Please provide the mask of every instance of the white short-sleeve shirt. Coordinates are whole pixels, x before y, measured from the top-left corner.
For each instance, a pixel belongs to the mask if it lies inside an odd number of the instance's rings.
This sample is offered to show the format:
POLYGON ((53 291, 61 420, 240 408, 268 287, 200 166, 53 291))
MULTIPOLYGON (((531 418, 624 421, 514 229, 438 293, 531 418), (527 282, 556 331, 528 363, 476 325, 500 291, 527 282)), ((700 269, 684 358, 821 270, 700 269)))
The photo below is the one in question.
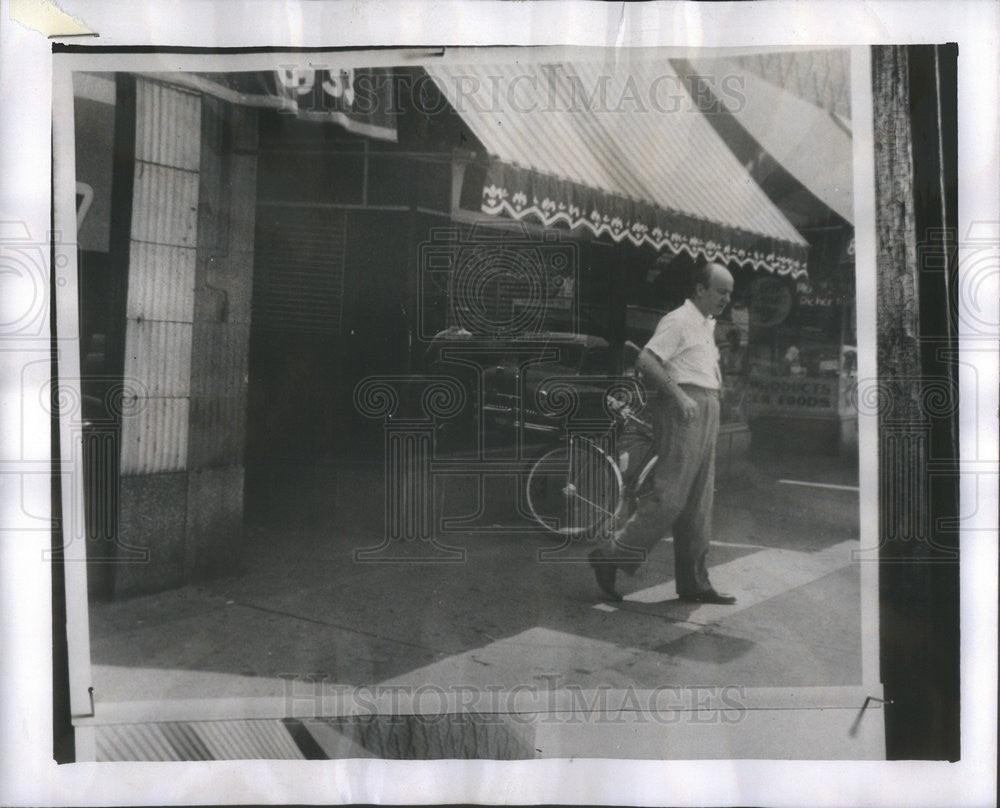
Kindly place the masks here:
POLYGON ((679 384, 687 384, 718 390, 721 386, 721 375, 719 369, 719 352, 714 339, 715 318, 703 316, 691 300, 687 299, 684 304, 663 317, 646 347, 662 361, 673 379, 679 384))

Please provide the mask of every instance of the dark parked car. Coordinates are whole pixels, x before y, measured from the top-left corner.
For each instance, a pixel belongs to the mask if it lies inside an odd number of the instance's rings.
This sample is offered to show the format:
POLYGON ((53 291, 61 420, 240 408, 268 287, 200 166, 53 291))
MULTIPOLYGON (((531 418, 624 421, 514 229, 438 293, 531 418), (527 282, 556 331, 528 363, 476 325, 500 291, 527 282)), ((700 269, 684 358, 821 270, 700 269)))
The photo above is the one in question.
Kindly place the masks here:
POLYGON ((550 444, 564 433, 569 418, 594 424, 611 422, 605 400, 607 390, 620 376, 617 358, 606 340, 598 336, 558 332, 537 332, 504 339, 474 336, 466 332, 454 330, 437 335, 428 350, 426 366, 428 373, 453 375, 461 380, 469 395, 470 403, 463 414, 466 423, 448 425, 453 433, 468 434, 466 441, 471 443, 477 438, 469 425, 482 427, 491 446, 519 442, 525 448, 550 444))

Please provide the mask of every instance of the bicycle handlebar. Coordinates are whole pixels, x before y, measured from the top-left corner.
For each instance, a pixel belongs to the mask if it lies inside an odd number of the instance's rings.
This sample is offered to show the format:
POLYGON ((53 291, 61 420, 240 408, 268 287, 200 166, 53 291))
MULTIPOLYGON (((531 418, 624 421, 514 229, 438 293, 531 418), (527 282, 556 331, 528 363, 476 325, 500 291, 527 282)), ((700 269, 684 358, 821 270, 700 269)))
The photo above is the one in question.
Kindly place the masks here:
POLYGON ((644 426, 648 426, 647 422, 635 415, 630 404, 626 402, 623 402, 614 396, 609 394, 606 398, 609 408, 615 416, 621 418, 626 421, 631 421, 644 426))

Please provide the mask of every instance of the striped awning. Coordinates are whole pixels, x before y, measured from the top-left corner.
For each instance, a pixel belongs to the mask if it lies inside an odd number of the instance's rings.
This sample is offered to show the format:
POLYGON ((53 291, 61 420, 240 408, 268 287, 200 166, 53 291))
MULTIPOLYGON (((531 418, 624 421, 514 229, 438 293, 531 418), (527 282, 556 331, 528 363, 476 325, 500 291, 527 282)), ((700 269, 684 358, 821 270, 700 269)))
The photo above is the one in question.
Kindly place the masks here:
POLYGON ((733 76, 743 89, 738 103, 726 103, 726 99, 721 99, 726 109, 756 142, 778 163, 823 203, 847 222, 853 224, 853 152, 850 122, 758 76, 738 63, 730 60, 694 59, 691 63, 700 76, 733 76))
POLYGON ((807 243, 758 186, 703 116, 666 58, 635 57, 612 61, 451 65, 430 63, 425 68, 451 106, 461 115, 488 157, 481 210, 490 214, 590 230, 596 235, 717 261, 733 262, 792 276, 805 275, 807 243))

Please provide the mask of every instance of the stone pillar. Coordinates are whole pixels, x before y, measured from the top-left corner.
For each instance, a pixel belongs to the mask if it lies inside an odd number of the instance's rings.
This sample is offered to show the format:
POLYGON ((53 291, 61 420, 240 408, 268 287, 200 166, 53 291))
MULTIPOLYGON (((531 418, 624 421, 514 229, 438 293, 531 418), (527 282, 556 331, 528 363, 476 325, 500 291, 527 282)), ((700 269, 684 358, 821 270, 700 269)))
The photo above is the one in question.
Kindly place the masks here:
POLYGON ((144 391, 145 400, 132 417, 122 419, 120 466, 121 480, 118 542, 149 551, 145 563, 121 563, 115 569, 115 594, 152 590, 180 583, 184 570, 191 362, 194 313, 194 289, 200 167, 202 98, 196 93, 141 78, 136 80, 136 143, 126 311, 124 385, 144 391))
POLYGON ((206 97, 202 115, 202 145, 191 369, 191 393, 187 466, 187 513, 185 529, 185 569, 188 576, 229 572, 238 564, 243 515, 244 463, 255 221, 257 112, 206 97))
POLYGON ((142 391, 146 398, 130 417, 122 419, 121 478, 118 544, 149 551, 145 563, 120 563, 115 570, 115 595, 138 593, 179 585, 201 574, 232 570, 237 559, 243 507, 243 470, 256 186, 256 114, 177 87, 140 78, 136 82, 136 147, 125 344, 124 387, 142 391))

